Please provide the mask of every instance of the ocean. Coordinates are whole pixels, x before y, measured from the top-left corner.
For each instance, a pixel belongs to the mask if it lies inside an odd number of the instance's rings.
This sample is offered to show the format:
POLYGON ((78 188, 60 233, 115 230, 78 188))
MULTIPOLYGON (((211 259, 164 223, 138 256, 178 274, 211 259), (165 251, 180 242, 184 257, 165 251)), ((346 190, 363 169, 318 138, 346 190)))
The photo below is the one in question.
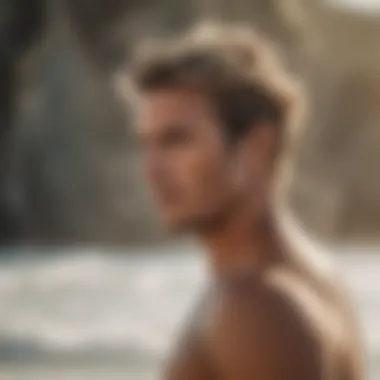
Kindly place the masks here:
MULTIPOLYGON (((15 249, 0 258, 0 378, 8 380, 77 380, 98 379, 117 380, 122 379, 145 380, 158 379, 162 362, 166 352, 174 340, 183 318, 191 309, 205 281, 205 267, 199 247, 177 245, 168 247, 116 249, 97 248, 55 249, 43 248, 15 249)), ((359 311, 366 349, 368 380, 380 379, 380 256, 376 249, 340 248, 331 253, 346 278, 359 311)))

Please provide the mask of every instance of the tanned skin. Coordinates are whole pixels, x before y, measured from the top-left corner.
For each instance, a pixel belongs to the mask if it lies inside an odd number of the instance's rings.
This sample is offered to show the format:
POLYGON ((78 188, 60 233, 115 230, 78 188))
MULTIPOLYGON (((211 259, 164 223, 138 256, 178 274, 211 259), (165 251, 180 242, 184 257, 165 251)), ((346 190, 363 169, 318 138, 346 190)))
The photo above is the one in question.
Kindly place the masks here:
POLYGON ((231 145, 223 135, 220 121, 207 98, 196 92, 168 86, 142 94, 139 106, 139 131, 144 145, 146 170, 164 222, 171 228, 196 231, 207 247, 212 283, 205 293, 165 368, 164 380, 362 380, 361 355, 355 317, 336 274, 325 259, 309 249, 295 243, 284 234, 276 217, 271 199, 274 171, 274 153, 276 149, 276 130, 270 125, 257 125, 236 144, 231 145))

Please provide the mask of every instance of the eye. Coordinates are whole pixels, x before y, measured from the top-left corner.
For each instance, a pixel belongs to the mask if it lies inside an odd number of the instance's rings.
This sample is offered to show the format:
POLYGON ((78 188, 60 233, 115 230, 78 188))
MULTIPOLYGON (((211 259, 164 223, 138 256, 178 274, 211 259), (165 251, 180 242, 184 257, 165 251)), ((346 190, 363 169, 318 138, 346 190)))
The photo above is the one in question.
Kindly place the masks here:
POLYGON ((172 147, 182 145, 188 143, 190 139, 189 133, 187 129, 183 127, 175 126, 177 127, 173 127, 169 128, 163 137, 162 141, 165 146, 172 147))

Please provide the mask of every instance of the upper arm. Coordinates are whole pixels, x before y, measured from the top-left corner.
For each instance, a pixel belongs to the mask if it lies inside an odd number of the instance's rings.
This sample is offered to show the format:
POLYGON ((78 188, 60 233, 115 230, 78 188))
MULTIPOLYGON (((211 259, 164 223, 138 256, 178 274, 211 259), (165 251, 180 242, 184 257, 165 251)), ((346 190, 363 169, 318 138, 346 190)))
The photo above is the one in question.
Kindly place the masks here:
POLYGON ((207 348, 214 367, 227 380, 318 380, 322 379, 321 345, 318 338, 318 333, 312 329, 311 324, 303 317, 302 312, 283 295, 277 291, 268 289, 260 289, 253 295, 233 287, 223 292, 216 301, 206 341, 207 348))
POLYGON ((207 355, 205 355, 201 342, 199 342, 198 337, 194 335, 189 334, 183 338, 183 339, 177 347, 173 356, 167 364, 165 365, 163 377, 166 380, 207 380, 211 379, 211 367, 207 361, 207 355))

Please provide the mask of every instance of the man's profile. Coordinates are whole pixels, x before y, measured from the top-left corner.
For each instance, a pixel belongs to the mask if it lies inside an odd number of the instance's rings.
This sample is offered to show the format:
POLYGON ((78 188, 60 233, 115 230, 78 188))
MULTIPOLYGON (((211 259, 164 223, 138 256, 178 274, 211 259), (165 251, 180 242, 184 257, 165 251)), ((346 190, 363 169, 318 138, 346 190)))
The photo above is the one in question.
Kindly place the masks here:
POLYGON ((335 273, 323 258, 294 244, 281 232, 277 222, 272 195, 277 165, 281 162, 291 124, 290 117, 297 102, 292 90, 291 79, 266 42, 252 31, 238 27, 216 27, 208 32, 200 30, 157 45, 140 56, 133 67, 132 79, 138 94, 138 122, 145 153, 145 167, 163 219, 170 228, 189 230, 196 233, 208 247, 212 281, 165 369, 164 380, 362 380, 360 346, 354 314, 335 273))

